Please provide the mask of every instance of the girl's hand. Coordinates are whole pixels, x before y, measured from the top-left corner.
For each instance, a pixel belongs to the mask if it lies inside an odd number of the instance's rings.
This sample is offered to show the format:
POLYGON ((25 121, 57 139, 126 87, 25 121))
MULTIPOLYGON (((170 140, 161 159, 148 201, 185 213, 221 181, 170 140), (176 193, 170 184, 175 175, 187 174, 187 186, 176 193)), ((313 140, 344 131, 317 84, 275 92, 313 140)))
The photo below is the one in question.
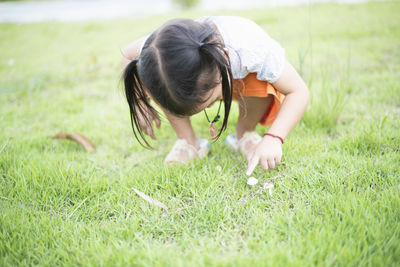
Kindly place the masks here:
POLYGON ((159 115, 155 112, 152 112, 146 108, 145 109, 145 114, 139 113, 138 114, 139 119, 138 122, 140 127, 142 131, 153 139, 155 140, 157 139, 155 135, 154 136, 153 121, 155 121, 157 129, 160 129, 161 123, 159 115), (148 124, 146 118, 150 121, 150 124, 148 124))
POLYGON ((262 169, 265 170, 272 168, 280 164, 281 159, 282 155, 282 143, 278 138, 266 135, 247 155, 248 164, 248 168, 246 174, 246 175, 250 176, 258 164, 259 162, 262 169))

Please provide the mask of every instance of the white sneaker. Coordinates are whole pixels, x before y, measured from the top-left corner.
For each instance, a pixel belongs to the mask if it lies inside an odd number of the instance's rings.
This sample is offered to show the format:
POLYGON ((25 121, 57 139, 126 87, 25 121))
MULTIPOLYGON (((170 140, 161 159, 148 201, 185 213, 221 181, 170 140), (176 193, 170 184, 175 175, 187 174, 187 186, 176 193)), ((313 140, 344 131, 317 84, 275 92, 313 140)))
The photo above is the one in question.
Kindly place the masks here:
POLYGON ((262 140, 262 137, 261 137, 254 131, 250 132, 245 132, 243 136, 239 141, 238 144, 240 149, 242 153, 246 156, 249 151, 262 140))
POLYGON ((258 144, 262 139, 255 131, 251 131, 253 132, 245 132, 243 136, 240 140, 238 140, 236 134, 232 134, 228 135, 224 142, 227 145, 236 151, 240 149, 243 154, 247 155, 248 152, 253 146, 258 144))
POLYGON ((186 139, 178 139, 167 156, 164 162, 170 165, 177 163, 180 164, 185 164, 195 158, 203 158, 209 153, 210 149, 210 142, 206 139, 200 139, 200 145, 199 143, 200 148, 198 150, 192 145, 187 143, 186 139))
POLYGON ((236 151, 239 149, 239 146, 237 138, 235 133, 233 134, 231 134, 227 136, 224 142, 227 145, 236 151))

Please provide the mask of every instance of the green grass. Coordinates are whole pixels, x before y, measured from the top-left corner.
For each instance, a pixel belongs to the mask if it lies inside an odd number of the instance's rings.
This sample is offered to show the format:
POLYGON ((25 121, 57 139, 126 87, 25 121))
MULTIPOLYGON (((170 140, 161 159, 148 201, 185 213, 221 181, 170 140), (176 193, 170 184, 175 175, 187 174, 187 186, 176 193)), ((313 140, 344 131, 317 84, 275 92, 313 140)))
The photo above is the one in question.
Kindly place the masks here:
MULTIPOLYGON (((164 118, 161 132, 157 131, 158 141, 152 143, 156 150, 148 151, 140 147, 133 137, 130 127, 129 114, 119 82, 121 49, 129 42, 150 31, 169 18, 180 16, 195 18, 204 14, 190 12, 140 19, 77 23, 0 24, 0 149, 6 144, 0 155, 0 266, 31 265, 89 265, 226 266, 239 265, 400 266, 400 124, 400 35, 400 2, 387 2, 356 5, 315 5, 303 7, 239 11, 221 13, 241 15, 255 20, 286 48, 287 57, 300 72, 310 86, 312 101, 303 119, 291 133, 284 145, 283 164, 275 169, 264 172, 258 168, 255 173, 261 184, 272 179, 275 187, 271 196, 266 192, 260 195, 246 187, 245 160, 225 147, 221 140, 213 144, 210 156, 187 167, 165 168, 162 162, 175 140, 173 131, 164 118), (62 130, 81 133, 97 144, 97 153, 85 153, 76 143, 48 138, 62 130), (166 204, 169 209, 167 213, 149 204, 136 195, 131 186, 166 204), (216 171, 216 165, 222 166, 222 173, 216 171)), ((203 114, 193 117, 195 129, 201 137, 207 136, 207 124, 203 114)), ((223 137, 234 130, 237 113, 235 104, 227 131, 223 137)))

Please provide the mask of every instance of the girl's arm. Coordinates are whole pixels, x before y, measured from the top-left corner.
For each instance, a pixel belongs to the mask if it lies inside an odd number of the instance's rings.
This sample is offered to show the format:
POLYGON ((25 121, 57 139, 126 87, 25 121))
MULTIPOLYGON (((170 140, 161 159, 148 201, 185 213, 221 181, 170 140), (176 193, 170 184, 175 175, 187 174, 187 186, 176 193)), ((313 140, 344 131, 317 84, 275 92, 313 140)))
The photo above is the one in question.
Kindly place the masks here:
POLYGON ((146 38, 146 36, 145 36, 131 43, 125 47, 122 51, 122 69, 124 70, 127 65, 129 64, 132 59, 137 58, 140 56, 140 49, 142 45, 146 38))
POLYGON ((273 84, 274 88, 285 95, 285 97, 275 120, 269 129, 268 132, 279 136, 285 139, 290 132, 300 120, 305 111, 310 99, 310 94, 306 84, 291 64, 286 61, 283 73, 279 79, 273 84))
MULTIPOLYGON (((306 84, 290 63, 286 61, 283 72, 280 78, 273 84, 274 88, 285 95, 285 97, 275 120, 269 129, 268 132, 284 139, 300 120, 305 111, 310 99, 310 94, 306 84)), ((260 162, 262 169, 266 169, 273 168, 280 163, 282 154, 281 142, 278 138, 266 135, 263 139, 247 156, 248 162, 248 169, 246 174, 250 175, 258 164, 260 162)))

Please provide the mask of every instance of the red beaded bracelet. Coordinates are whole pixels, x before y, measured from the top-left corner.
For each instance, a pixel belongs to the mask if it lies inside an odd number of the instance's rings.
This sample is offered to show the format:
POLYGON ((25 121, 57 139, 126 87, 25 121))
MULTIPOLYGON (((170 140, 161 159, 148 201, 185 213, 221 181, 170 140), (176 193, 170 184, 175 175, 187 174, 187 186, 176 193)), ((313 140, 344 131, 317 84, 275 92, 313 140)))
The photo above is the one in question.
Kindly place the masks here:
POLYGON ((269 132, 265 133, 264 132, 264 136, 269 135, 267 136, 271 136, 277 138, 281 141, 282 145, 284 143, 284 139, 282 137, 275 135, 271 133, 267 133, 269 132))

